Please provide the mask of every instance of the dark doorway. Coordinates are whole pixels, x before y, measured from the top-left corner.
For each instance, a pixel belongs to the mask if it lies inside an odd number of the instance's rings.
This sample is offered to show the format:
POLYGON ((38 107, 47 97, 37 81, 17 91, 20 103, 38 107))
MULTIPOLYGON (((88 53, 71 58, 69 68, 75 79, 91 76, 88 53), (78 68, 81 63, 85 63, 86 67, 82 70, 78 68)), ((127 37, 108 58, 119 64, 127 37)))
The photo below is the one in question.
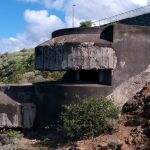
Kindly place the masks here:
POLYGON ((99 76, 99 71, 95 70, 83 70, 79 71, 79 81, 92 82, 98 82, 99 76))

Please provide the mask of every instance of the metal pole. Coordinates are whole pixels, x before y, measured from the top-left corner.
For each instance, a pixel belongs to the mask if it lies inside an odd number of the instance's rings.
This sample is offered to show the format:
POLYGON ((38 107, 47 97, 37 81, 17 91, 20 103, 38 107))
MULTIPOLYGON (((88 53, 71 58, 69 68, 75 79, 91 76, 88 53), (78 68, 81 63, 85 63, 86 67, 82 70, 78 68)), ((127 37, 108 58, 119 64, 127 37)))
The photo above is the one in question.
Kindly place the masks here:
POLYGON ((74 7, 77 5, 73 4, 72 7, 72 27, 74 27, 74 20, 75 12, 74 7))

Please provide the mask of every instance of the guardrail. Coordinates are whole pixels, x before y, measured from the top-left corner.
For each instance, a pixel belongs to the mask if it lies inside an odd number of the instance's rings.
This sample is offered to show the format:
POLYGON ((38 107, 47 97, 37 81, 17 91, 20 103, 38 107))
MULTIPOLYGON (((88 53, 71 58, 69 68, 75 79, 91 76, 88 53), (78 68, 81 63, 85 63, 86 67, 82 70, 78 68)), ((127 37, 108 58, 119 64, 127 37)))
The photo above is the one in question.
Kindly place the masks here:
POLYGON ((134 17, 145 14, 150 13, 150 5, 149 5, 142 7, 129 11, 122 13, 117 15, 102 19, 103 20, 100 20, 92 22, 92 26, 100 26, 113 23, 117 22, 121 20, 134 17))

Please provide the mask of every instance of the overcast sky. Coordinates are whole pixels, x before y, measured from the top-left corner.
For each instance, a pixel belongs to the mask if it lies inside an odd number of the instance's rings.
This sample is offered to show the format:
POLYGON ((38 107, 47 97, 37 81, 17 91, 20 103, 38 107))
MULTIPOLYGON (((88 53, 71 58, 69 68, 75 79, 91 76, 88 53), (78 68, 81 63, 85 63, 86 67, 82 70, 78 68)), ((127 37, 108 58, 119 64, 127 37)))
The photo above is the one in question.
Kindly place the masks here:
POLYGON ((148 5, 150 0, 0 0, 0 21, 1 19, 0 26, 0 53, 9 52, 20 50, 24 48, 32 48, 43 42, 51 37, 51 34, 54 30, 62 28, 71 27, 72 5, 75 4, 75 23, 77 27, 81 21, 92 20, 92 21, 101 19, 124 12, 130 10, 143 6, 148 5))

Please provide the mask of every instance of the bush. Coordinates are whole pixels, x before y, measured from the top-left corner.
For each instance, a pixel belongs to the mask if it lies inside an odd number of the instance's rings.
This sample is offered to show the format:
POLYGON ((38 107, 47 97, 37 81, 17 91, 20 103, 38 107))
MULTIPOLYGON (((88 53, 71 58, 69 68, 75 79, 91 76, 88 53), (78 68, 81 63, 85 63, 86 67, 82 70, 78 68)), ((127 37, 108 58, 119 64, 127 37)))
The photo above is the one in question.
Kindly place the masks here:
POLYGON ((64 106, 64 110, 62 114, 61 113, 60 122, 61 122, 59 130, 65 138, 73 140, 81 139, 86 138, 91 136, 95 136, 100 135, 100 134, 105 132, 109 132, 113 131, 117 126, 118 128, 118 121, 119 111, 113 103, 109 100, 103 97, 95 97, 97 98, 92 98, 83 100, 76 104, 73 104, 68 106, 64 106))
POLYGON ((23 138, 23 135, 20 131, 14 130, 9 129, 8 131, 4 131, 3 134, 0 135, 0 150, 23 150, 27 149, 25 145, 21 143, 21 139, 23 138))
POLYGON ((11 130, 7 132, 7 137, 10 139, 16 139, 14 138, 20 139, 24 136, 23 135, 20 131, 11 130))
POLYGON ((90 21, 84 21, 86 22, 81 22, 80 25, 80 27, 87 28, 87 27, 91 27, 92 26, 92 22, 90 21))

